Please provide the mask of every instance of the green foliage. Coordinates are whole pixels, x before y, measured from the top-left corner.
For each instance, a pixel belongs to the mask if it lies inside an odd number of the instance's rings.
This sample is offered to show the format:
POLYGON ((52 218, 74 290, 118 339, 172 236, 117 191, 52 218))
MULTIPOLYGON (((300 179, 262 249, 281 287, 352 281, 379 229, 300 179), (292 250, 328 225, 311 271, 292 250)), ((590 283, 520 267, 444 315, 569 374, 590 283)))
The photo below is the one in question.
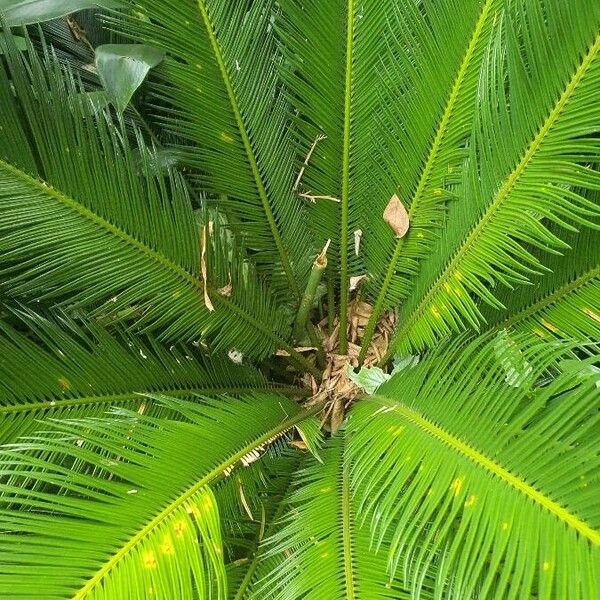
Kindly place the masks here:
POLYGON ((599 597, 600 531, 600 380, 597 362, 600 333, 600 173, 600 4, 591 0, 330 0, 127 0, 123 2, 0 2, 0 404, 0 597, 9 599, 202 600, 582 599, 599 597), (408 213, 409 231, 398 238, 382 215, 394 194, 408 213))
POLYGON ((0 0, 0 15, 3 21, 7 26, 26 25, 55 19, 73 12, 98 6, 105 8, 116 8, 124 4, 118 0, 0 0))
POLYGON ((120 112, 123 112, 134 93, 142 84, 150 69, 158 65, 164 59, 164 53, 154 48, 138 44, 108 44, 97 47, 95 55, 95 65, 100 79, 110 99, 120 112))

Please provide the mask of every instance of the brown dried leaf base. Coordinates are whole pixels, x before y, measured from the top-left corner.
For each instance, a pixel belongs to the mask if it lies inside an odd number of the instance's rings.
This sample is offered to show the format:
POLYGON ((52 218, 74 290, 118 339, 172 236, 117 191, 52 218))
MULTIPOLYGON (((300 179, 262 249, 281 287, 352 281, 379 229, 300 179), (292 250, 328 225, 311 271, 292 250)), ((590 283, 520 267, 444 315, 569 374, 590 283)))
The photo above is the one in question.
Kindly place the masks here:
MULTIPOLYGON (((348 365, 352 368, 358 367, 358 357, 365 328, 372 311, 372 305, 355 299, 348 305, 348 325, 346 334, 348 342, 348 355, 343 355, 336 353, 339 343, 339 320, 336 316, 332 332, 328 333, 327 318, 317 324, 317 330, 322 340, 326 361, 326 366, 320 386, 310 374, 305 374, 303 378, 305 385, 311 389, 313 393, 307 405, 325 402, 321 425, 334 433, 340 426, 347 411, 356 397, 363 392, 348 378, 348 365)), ((390 335, 395 325, 397 315, 393 310, 383 314, 378 323, 370 344, 363 366, 368 367, 377 364, 386 353, 390 335)))

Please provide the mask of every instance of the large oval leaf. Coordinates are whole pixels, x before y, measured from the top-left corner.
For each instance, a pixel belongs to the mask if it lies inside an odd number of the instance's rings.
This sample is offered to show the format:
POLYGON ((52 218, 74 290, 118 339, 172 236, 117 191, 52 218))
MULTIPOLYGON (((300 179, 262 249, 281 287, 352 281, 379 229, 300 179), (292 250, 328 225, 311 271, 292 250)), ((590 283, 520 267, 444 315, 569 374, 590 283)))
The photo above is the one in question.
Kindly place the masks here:
POLYGON ((164 51, 148 46, 140 44, 111 44, 99 46, 96 50, 96 69, 109 98, 118 110, 122 112, 126 107, 135 92, 143 82, 149 70, 159 64, 164 57, 164 51))
POLYGON ((10 27, 14 26, 27 25, 42 22, 61 17, 70 13, 82 10, 96 7, 107 8, 117 8, 123 4, 117 0, 0 0, 0 15, 4 21, 5 25, 10 27))

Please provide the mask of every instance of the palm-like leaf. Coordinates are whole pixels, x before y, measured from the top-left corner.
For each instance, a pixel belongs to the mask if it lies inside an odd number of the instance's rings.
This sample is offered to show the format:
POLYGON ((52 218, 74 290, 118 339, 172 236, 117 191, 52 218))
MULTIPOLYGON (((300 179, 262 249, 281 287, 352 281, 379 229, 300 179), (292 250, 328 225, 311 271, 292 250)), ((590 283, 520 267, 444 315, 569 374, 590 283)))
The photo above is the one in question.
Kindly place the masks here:
MULTIPOLYGON (((8 598, 287 600, 435 598, 598 598, 600 455, 594 444, 600 431, 597 357, 600 318, 597 225, 600 185, 599 4, 584 0, 331 0, 128 0, 97 20, 92 12, 0 35, 0 444, 0 596, 8 598), (95 46, 114 36, 164 58, 117 117, 91 64, 95 46), (394 193, 407 208, 408 230, 401 235, 382 214, 394 193), (381 368, 352 373, 350 368, 379 360, 381 368), (322 423, 336 430, 321 449, 322 423), (483 329, 482 338, 466 338, 465 329, 483 329), (311 396, 305 409, 288 397, 311 396), (381 386, 366 398, 360 385, 381 386)), ((128 55, 110 68, 148 71, 128 55)))
POLYGON ((79 598, 140 598, 152 592, 157 598, 226 598, 226 578, 217 506, 210 486, 240 464, 249 464, 263 447, 307 417, 296 404, 283 397, 262 395, 235 401, 205 401, 199 404, 183 400, 158 398, 178 419, 158 419, 123 410, 112 419, 61 420, 43 437, 35 436, 1 452, 2 471, 10 474, 1 487, 3 509, 0 513, 3 531, 0 542, 5 559, 0 567, 0 589, 4 595, 16 593, 18 597, 60 598, 67 595, 79 598), (61 554, 61 564, 48 566, 45 555, 52 548, 61 554), (23 568, 35 565, 35 570, 22 579, 23 568), (19 517, 11 510, 17 506, 25 510, 19 517), (50 450, 52 460, 43 457, 50 450), (35 479, 34 489, 28 484, 35 479))
POLYGON ((595 20, 590 20, 586 2, 576 3, 567 11, 560 2, 545 8, 556 12, 549 18, 538 4, 515 2, 513 10, 497 21, 482 69, 480 102, 461 194, 468 202, 457 203, 451 212, 444 237, 418 277, 416 291, 402 308, 400 316, 401 323, 391 347, 424 347, 452 331, 468 326, 477 327, 481 318, 472 294, 495 306, 499 306, 493 288, 501 284, 509 286, 528 282, 530 274, 540 270, 541 262, 525 249, 524 243, 551 250, 565 246, 544 224, 545 219, 568 226, 568 220, 584 224, 598 215, 598 207, 575 191, 572 186, 598 187, 598 173, 588 165, 598 156, 597 128, 600 114, 600 103, 595 92, 600 68, 597 58, 600 43, 595 20), (570 32, 560 57, 548 68, 548 44, 563 37, 565 30, 570 32), (527 71, 517 66, 522 55, 527 57, 527 71), (529 96, 531 88, 539 91, 534 97, 529 96))
POLYGON ((234 7, 228 2, 220 0, 181 3, 147 0, 135 3, 135 8, 125 25, 117 19, 118 26, 136 39, 167 50, 169 56, 158 73, 159 81, 155 86, 157 117, 165 128, 183 139, 181 147, 185 162, 197 170, 203 188, 222 196, 219 204, 232 220, 244 222, 244 236, 260 270, 273 274, 276 287, 298 297, 312 255, 306 249, 307 232, 300 203, 291 196, 290 146, 286 130, 288 123, 286 105, 277 84, 276 71, 277 57, 273 56, 274 43, 270 15, 274 4, 272 0, 262 0, 250 6, 240 2, 234 7))
MULTIPOLYGON (((411 2, 356 2, 344 0, 326 3, 284 0, 279 30, 284 54, 288 60, 283 75, 291 90, 291 99, 299 115, 297 133, 304 166, 298 167, 302 182, 300 191, 316 201, 311 206, 316 230, 325 242, 329 237, 339 258, 331 262, 339 269, 339 309, 341 331, 345 330, 350 275, 362 274, 365 268, 379 297, 371 322, 373 329, 384 303, 389 304, 390 279, 396 272, 397 253, 392 232, 382 218, 384 207, 393 193, 399 190, 404 197, 413 184, 415 168, 422 162, 415 145, 423 145, 441 111, 445 111, 434 139, 430 163, 439 158, 435 173, 430 177, 433 164, 427 166, 417 195, 422 196, 424 183, 440 188, 440 169, 445 177, 448 161, 454 161, 471 111, 469 100, 476 77, 469 73, 466 93, 460 88, 473 54, 479 51, 478 41, 490 8, 487 2, 478 22, 479 3, 450 1, 418 6, 411 2), (460 95, 466 109, 460 112, 453 129, 447 132, 447 121, 460 95), (355 239, 355 232, 364 234, 365 260, 355 239), (392 256, 387 275, 383 276, 382 265, 392 256), (443 135, 450 139, 447 147, 439 148, 443 135), (447 104, 443 106, 446 88, 452 92, 447 104), (450 18, 456 24, 452 29, 445 26, 450 18), (470 39, 471 23, 475 28, 474 39, 470 39), (410 130, 404 126, 407 119, 414 125, 410 130), (453 87, 452 80, 458 70, 458 80, 453 87)), ((435 219, 445 199, 433 196, 423 211, 419 205, 420 233, 438 224, 435 219)), ((343 336, 339 345, 342 353, 347 352, 343 336)), ((410 208, 416 211, 420 198, 410 208)), ((417 148, 425 156, 427 148, 417 148)))
POLYGON ((447 202, 455 196, 454 184, 465 154, 465 139, 469 133, 473 117, 480 64, 493 21, 502 3, 489 0, 482 2, 450 2, 417 4, 405 2, 394 11, 389 43, 398 49, 387 66, 383 83, 385 88, 382 113, 378 118, 384 123, 382 139, 373 144, 374 166, 379 165, 388 176, 370 177, 387 185, 377 188, 376 214, 380 216, 389 197, 396 192, 407 206, 410 228, 405 237, 395 239, 389 227, 379 218, 370 220, 365 235, 365 254, 370 281, 368 285, 375 304, 361 347, 361 361, 365 355, 377 322, 383 310, 396 306, 405 300, 412 286, 421 261, 431 248, 444 221, 447 202))
POLYGON ((517 338, 501 336, 474 341, 456 353, 450 346, 432 354, 425 362, 391 379, 371 398, 359 404, 350 416, 348 449, 353 484, 358 490, 361 508, 372 515, 373 534, 376 540, 392 533, 390 563, 393 573, 399 568, 417 597, 423 576, 435 569, 436 597, 539 597, 595 597, 600 589, 596 566, 599 560, 598 455, 595 440, 598 430, 598 376, 577 361, 547 386, 537 387, 538 378, 553 369, 564 348, 538 342, 524 344, 517 338))
MULTIPOLYGON (((206 283, 208 294, 217 308, 211 312, 203 296, 204 286, 200 271, 201 238, 182 179, 175 174, 165 180, 138 137, 142 155, 142 176, 138 175, 138 163, 127 141, 114 130, 104 113, 94 118, 86 102, 69 102, 76 94, 74 86, 61 83, 61 73, 49 62, 30 61, 31 77, 27 77, 23 59, 13 54, 11 76, 33 140, 29 157, 37 156, 38 172, 32 175, 17 163, 11 163, 12 149, 7 143, 0 163, 1 197, 0 227, 3 232, 4 273, 6 293, 19 298, 55 298, 113 316, 129 312, 145 330, 161 329, 162 338, 190 340, 212 337, 215 348, 238 350, 260 357, 278 348, 288 347, 291 355, 298 356, 285 341, 289 330, 288 315, 278 308, 267 287, 261 284, 241 255, 223 248, 218 235, 205 237, 210 257, 229 266, 220 267, 232 276, 229 296, 217 290, 227 282, 206 283)), ((17 107, 13 98, 0 118, 8 123, 17 107)), ((8 86, 8 74, 3 72, 4 87, 8 86)))
POLYGON ((386 552, 375 552, 371 545, 367 528, 360 528, 361 520, 350 486, 350 471, 343 438, 337 438, 330 441, 323 453, 323 464, 313 461, 297 473, 294 489, 287 500, 289 508, 279 530, 268 539, 264 547, 265 563, 262 569, 263 583, 258 580, 255 595, 267 599, 282 599, 304 598, 309 599, 338 598, 374 600, 409 599, 410 594, 395 577, 386 577, 386 552), (284 560, 285 556, 293 556, 294 560, 284 560), (270 565, 268 558, 275 562, 270 565))
MULTIPOLYGON (((594 352, 593 344, 600 339, 600 307, 599 303, 600 247, 597 243, 595 231, 590 229, 580 232, 571 232, 564 237, 564 241, 572 247, 563 254, 550 256, 545 262, 545 267, 549 269, 553 275, 535 279, 530 286, 524 286, 497 296, 506 307, 505 311, 497 311, 489 307, 483 307, 483 313, 488 322, 488 326, 495 329, 506 328, 522 331, 528 331, 539 337, 556 337, 571 341, 578 341, 580 349, 586 352, 594 352)), ((533 248, 533 255, 541 254, 533 248)))
MULTIPOLYGON (((63 317, 63 325, 29 314, 23 314, 19 324, 34 334, 26 335, 8 324, 0 324, 0 389, 1 443, 7 443, 45 425, 39 423, 39 419, 68 417, 99 416, 116 406, 154 415, 157 405, 141 395, 161 393, 177 397, 190 398, 197 394, 212 395, 233 395, 272 389, 261 374, 248 366, 236 365, 227 358, 202 356, 195 347, 175 346, 165 347, 153 339, 123 333, 112 335, 96 324, 85 329, 63 317)), ((278 391, 293 394, 302 393, 299 389, 279 387, 278 391)))

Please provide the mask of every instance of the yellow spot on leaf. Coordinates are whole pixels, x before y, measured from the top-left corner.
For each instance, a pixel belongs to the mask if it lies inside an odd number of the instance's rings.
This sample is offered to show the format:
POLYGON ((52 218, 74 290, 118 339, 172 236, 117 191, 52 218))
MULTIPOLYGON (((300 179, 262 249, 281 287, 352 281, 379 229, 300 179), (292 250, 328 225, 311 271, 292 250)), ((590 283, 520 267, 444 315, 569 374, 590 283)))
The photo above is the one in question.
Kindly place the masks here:
POLYGON ((583 310, 584 314, 585 314, 590 317, 594 320, 600 323, 600 316, 591 309, 587 307, 586 306, 583 310))
POLYGON ((201 64, 200 63, 196 63, 195 65, 198 70, 201 70, 203 68, 201 64))
POLYGON ((476 500, 476 496, 474 495, 470 495, 468 499, 465 501, 464 506, 467 508, 471 507, 475 504, 476 500))
POLYGON ((439 319, 441 316, 439 311, 437 307, 435 305, 430 308, 431 312, 435 317, 439 319))
POLYGON ((179 538, 183 537, 183 532, 186 527, 186 525, 184 521, 178 521, 174 526, 174 532, 175 536, 179 538))
POLYGON ((322 556, 319 556, 323 559, 325 559, 329 557, 329 552, 326 552, 320 555, 322 556))
POLYGON ((457 270, 454 274, 455 279, 459 280, 457 281, 462 281, 463 279, 463 278, 462 274, 458 271, 457 270))
POLYGON ((146 569, 152 569, 156 568, 157 564, 154 554, 151 552, 146 552, 143 556, 143 564, 146 569))
POLYGON ((433 488, 430 488, 427 492, 427 496, 431 496, 433 493, 433 488))
POLYGON ((160 545, 160 549, 163 554, 170 555, 174 553, 174 548, 172 544, 171 539, 167 536, 166 535, 163 539, 163 543, 160 545))
POLYGON ((548 561, 544 561, 542 567, 543 571, 546 572, 550 570, 550 564, 548 561))
POLYGON ((545 333, 541 330, 536 328, 533 331, 534 335, 535 335, 541 338, 545 337, 545 333))
POLYGON ((547 329, 553 332, 557 332, 557 328, 551 323, 543 319, 542 318, 541 324, 547 329))
POLYGON ((233 142, 233 138, 231 136, 224 132, 222 132, 220 136, 222 140, 228 143, 229 143, 233 142))
POLYGON ((62 377, 61 376, 58 380, 58 383, 64 392, 70 389, 70 383, 66 378, 62 377))
POLYGON ((392 436, 396 436, 400 434, 404 429, 404 426, 398 425, 390 425, 392 426, 388 427, 387 432, 391 434, 392 436))
POLYGON ((327 486, 327 487, 320 488, 320 493, 324 494, 328 493, 332 491, 332 487, 331 486, 327 486))
POLYGON ((433 190, 433 194, 436 196, 440 196, 443 195, 443 190, 441 188, 437 188, 433 190))
POLYGON ((451 288, 449 284, 446 281, 444 284, 444 289, 449 293, 451 292, 451 288))
POLYGON ((424 234, 421 232, 417 232, 416 237, 421 239, 422 238, 424 237, 424 234))
POLYGON ((508 522, 504 521, 503 523, 502 521, 501 527, 503 531, 506 531, 508 528, 509 527, 508 522))
POLYGON ((449 490, 453 491, 455 496, 458 496, 462 488, 464 478, 460 477, 455 479, 452 483, 449 490))

